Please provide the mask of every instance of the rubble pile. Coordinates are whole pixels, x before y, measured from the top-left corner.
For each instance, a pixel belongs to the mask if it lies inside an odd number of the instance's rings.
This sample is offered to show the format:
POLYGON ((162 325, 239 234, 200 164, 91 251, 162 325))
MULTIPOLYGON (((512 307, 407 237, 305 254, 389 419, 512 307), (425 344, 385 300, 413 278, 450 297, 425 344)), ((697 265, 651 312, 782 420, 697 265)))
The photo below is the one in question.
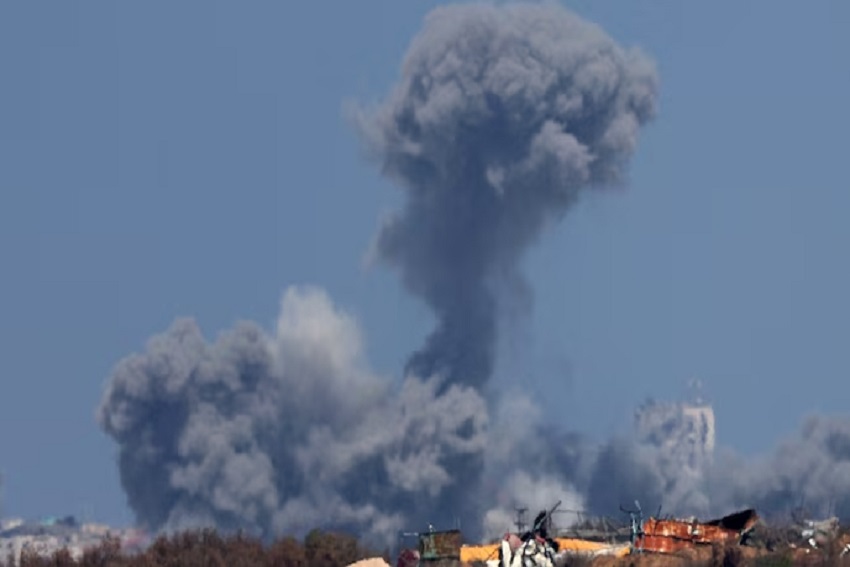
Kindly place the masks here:
POLYGON ((766 525, 754 509, 745 509, 713 520, 701 521, 696 518, 644 517, 639 509, 634 511, 622 510, 631 517, 624 540, 623 529, 612 522, 586 522, 580 530, 574 526, 564 532, 574 534, 590 528, 594 539, 585 539, 555 534, 551 526, 551 515, 555 508, 539 512, 531 529, 517 533, 508 532, 498 541, 478 545, 462 544, 459 530, 425 532, 419 535, 419 548, 402 550, 396 567, 467 567, 473 565, 492 567, 558 567, 570 564, 575 559, 590 561, 598 567, 620 565, 619 559, 629 562, 622 564, 668 565, 667 559, 697 564, 742 565, 774 555, 794 564, 818 562, 825 565, 827 557, 850 564, 850 532, 843 533, 837 517, 820 520, 796 518, 792 526, 777 527, 766 525), (611 530, 604 534, 598 529, 601 525, 610 526, 611 530))
MULTIPOLYGON (((796 517, 793 525, 773 526, 764 522, 754 509, 741 510, 713 520, 701 521, 696 518, 662 517, 658 514, 644 518, 641 512, 624 510, 630 516, 625 535, 619 522, 586 520, 565 530, 555 529, 551 516, 560 502, 553 509, 540 511, 529 529, 519 528, 485 544, 466 544, 459 529, 439 531, 430 526, 426 532, 402 534, 417 537, 417 547, 400 549, 395 567, 557 567, 580 564, 602 567, 634 566, 659 567, 668 565, 709 564, 733 566, 759 565, 777 561, 787 564, 850 564, 850 532, 843 531, 837 517, 818 520, 796 517), (582 532, 588 532, 593 539, 579 537, 582 532)), ((175 539, 152 545, 145 533, 135 529, 115 529, 104 525, 78 522, 70 517, 31 522, 15 519, 0 522, 0 565, 21 566, 22 557, 34 554, 47 558, 64 548, 75 561, 80 561, 87 549, 99 547, 107 540, 124 554, 142 553, 134 558, 142 565, 181 564, 184 557, 219 557, 228 544, 213 532, 196 534, 194 538, 176 534, 175 539)), ((320 534, 304 549, 287 545, 272 545, 269 566, 284 560, 309 560, 311 554, 324 557, 336 557, 339 565, 350 567, 390 567, 385 559, 367 551, 338 553, 341 548, 331 542, 333 534, 320 534)), ((253 558, 263 545, 236 538, 235 543, 243 552, 254 544, 253 558)))

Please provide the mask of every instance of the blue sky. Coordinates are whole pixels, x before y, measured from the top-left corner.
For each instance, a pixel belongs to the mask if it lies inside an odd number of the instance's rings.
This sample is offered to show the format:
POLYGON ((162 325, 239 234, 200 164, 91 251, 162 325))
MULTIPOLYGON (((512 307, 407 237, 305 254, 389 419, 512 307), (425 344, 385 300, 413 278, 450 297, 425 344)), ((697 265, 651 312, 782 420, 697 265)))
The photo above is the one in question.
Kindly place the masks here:
MULTIPOLYGON (((0 3, 0 408, 0 469, 4 477, 0 514, 32 517, 72 513, 114 523, 130 522, 114 461, 116 449, 95 424, 94 411, 112 366, 181 314, 195 317, 210 338, 242 318, 271 327, 285 286, 317 283, 361 322, 373 366, 386 375, 399 375, 405 359, 431 329, 433 317, 385 268, 363 269, 363 258, 381 214, 400 204, 400 194, 366 161, 341 109, 346 100, 375 101, 391 88, 408 43, 435 2, 366 1, 360 2, 0 3)), ((526 272, 536 297, 527 333, 500 368, 501 381, 513 376, 539 395, 554 420, 600 437, 628 429, 632 408, 646 397, 678 398, 691 375, 700 377, 717 413, 719 441, 746 453, 767 451, 811 412, 838 413, 844 411, 850 365, 845 346, 850 335, 850 273, 844 258, 850 227, 843 219, 850 207, 847 177, 850 86, 850 3, 765 1, 742 3, 564 2, 624 45, 640 45, 657 63, 662 84, 658 118, 643 133, 625 190, 587 196, 526 258, 526 272)))

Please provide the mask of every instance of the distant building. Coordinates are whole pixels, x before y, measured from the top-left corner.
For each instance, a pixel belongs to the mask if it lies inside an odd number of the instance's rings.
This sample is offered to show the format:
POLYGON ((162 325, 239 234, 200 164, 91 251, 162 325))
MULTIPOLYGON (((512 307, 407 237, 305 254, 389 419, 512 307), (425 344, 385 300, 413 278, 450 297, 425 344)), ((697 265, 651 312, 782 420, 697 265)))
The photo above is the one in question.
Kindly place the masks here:
POLYGON ((689 425, 690 433, 687 438, 690 443, 699 451, 706 456, 712 456, 715 446, 715 417, 713 409, 709 404, 697 406, 685 404, 682 407, 683 418, 689 425))
POLYGON ((13 529, 24 524, 24 520, 20 518, 9 518, 0 520, 0 533, 13 529))
POLYGON ((19 565, 21 553, 25 550, 32 550, 40 555, 47 556, 63 548, 67 549, 74 559, 80 559, 85 549, 98 546, 106 535, 110 534, 120 539, 123 549, 132 552, 144 548, 147 542, 147 536, 143 532, 133 529, 119 529, 99 524, 79 524, 73 516, 60 518, 49 517, 39 522, 27 522, 21 519, 0 520, 0 556, 4 559, 11 557, 15 566, 19 565))
MULTIPOLYGON (((687 402, 662 403, 650 400, 641 405, 635 412, 635 429, 639 441, 655 446, 674 459, 683 467, 684 471, 699 474, 703 465, 712 458, 715 447, 715 417, 712 406, 696 394, 687 402)), ((691 381, 691 388, 698 391, 700 384, 696 381, 691 381)))

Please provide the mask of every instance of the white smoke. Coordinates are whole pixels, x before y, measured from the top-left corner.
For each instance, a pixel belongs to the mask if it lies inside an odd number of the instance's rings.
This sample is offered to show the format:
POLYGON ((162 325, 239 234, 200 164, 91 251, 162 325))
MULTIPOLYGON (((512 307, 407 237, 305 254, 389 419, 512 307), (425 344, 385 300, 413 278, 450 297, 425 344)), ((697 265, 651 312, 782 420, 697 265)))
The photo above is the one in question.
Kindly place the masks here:
POLYGON ((516 529, 514 524, 517 508, 526 508, 534 515, 539 511, 551 509, 556 502, 561 502, 562 511, 567 513, 566 521, 559 516, 558 527, 568 527, 577 519, 576 512, 582 511, 584 507, 583 497, 569 484, 556 474, 515 470, 503 479, 502 491, 493 498, 494 506, 485 513, 483 520, 483 536, 490 541, 516 529))

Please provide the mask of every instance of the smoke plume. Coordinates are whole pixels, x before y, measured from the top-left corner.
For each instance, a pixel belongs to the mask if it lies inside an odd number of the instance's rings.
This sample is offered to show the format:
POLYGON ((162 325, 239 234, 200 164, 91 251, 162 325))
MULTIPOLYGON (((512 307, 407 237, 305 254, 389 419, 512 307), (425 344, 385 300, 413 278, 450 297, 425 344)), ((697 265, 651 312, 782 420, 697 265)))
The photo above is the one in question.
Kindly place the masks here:
POLYGON ((787 516, 792 509, 801 506, 810 514, 822 517, 827 514, 834 514, 843 520, 850 520, 850 421, 845 417, 810 416, 804 420, 797 434, 782 441, 772 454, 754 460, 727 453, 707 473, 707 492, 717 504, 724 507, 746 505, 755 507, 765 515, 787 516))
POLYGON ((439 323, 424 347, 409 358, 408 371, 421 376, 444 375, 448 384, 461 383, 482 388, 493 370, 498 298, 493 289, 506 281, 523 285, 517 266, 524 251, 537 239, 546 223, 560 220, 584 188, 619 182, 636 144, 639 128, 653 116, 656 99, 656 76, 651 62, 636 51, 624 51, 599 28, 552 4, 506 5, 471 4, 436 8, 426 19, 424 30, 415 38, 404 61, 400 81, 381 106, 358 114, 358 126, 382 172, 406 190, 406 207, 383 224, 374 244, 374 256, 398 270, 406 287, 432 307, 439 323))
POLYGON ((405 527, 410 509, 427 516, 432 501, 452 480, 445 463, 457 457, 479 454, 484 448, 487 413, 483 399, 471 388, 456 385, 440 388, 437 379, 424 381, 411 377, 398 386, 374 374, 362 359, 361 335, 355 322, 333 306, 323 291, 312 288, 291 288, 285 293, 275 334, 268 334, 252 323, 242 323, 209 344, 193 321, 182 319, 148 342, 146 352, 123 359, 114 370, 97 417, 102 427, 120 445, 120 475, 130 505, 141 523, 152 528, 180 528, 211 525, 226 529, 247 529, 265 537, 280 533, 300 533, 317 526, 340 526, 382 541, 391 541, 397 530, 405 527))
POLYGON ((406 288, 432 308, 439 322, 424 346, 410 357, 401 384, 375 375, 364 360, 358 327, 319 290, 294 288, 285 293, 277 329, 271 334, 252 323, 242 323, 209 343, 192 320, 179 319, 166 332, 151 339, 145 352, 122 359, 112 374, 97 415, 102 428, 118 443, 121 480, 138 521, 152 528, 203 525, 249 529, 264 535, 303 531, 317 525, 345 526, 372 537, 391 538, 395 530, 431 522, 445 525, 458 515, 473 537, 486 510, 490 527, 503 520, 505 507, 518 498, 559 494, 581 507, 576 486, 594 503, 591 471, 596 463, 626 458, 614 447, 596 454, 570 435, 539 434, 534 425, 522 436, 500 435, 517 424, 499 408, 492 423, 484 395, 493 367, 501 288, 529 292, 517 267, 524 252, 537 240, 547 223, 559 222, 583 190, 622 182, 640 130, 655 112, 657 79, 651 62, 637 51, 622 49, 599 28, 552 4, 505 5, 467 4, 437 8, 428 17, 405 57, 399 81, 381 104, 356 111, 356 126, 379 169, 405 190, 406 206, 382 225, 374 242, 374 257, 398 270, 406 288), (496 502, 479 500, 481 487, 500 486, 496 502))
MULTIPOLYGON (((146 352, 123 359, 112 373, 98 415, 101 426, 119 444, 121 480, 139 521, 152 528, 212 524, 224 528, 248 528, 265 535, 329 524, 352 526, 359 532, 387 538, 398 529, 428 522, 447 524, 459 516, 470 535, 478 529, 485 503, 477 499, 485 468, 485 450, 491 450, 490 477, 506 475, 508 493, 545 487, 549 494, 573 489, 554 475, 512 469, 513 453, 487 435, 490 419, 483 392, 493 369, 499 286, 528 291, 517 268, 523 252, 537 239, 546 223, 558 221, 585 189, 620 182, 641 126, 654 114, 657 81, 651 62, 639 53, 622 49, 599 28, 554 5, 466 5, 434 9, 408 50, 398 84, 380 106, 356 112, 356 123, 372 157, 407 193, 407 206, 381 227, 372 252, 400 272, 404 285, 433 309, 439 323, 424 347, 410 357, 401 386, 375 375, 361 358, 360 335, 354 322, 334 308, 321 291, 292 289, 285 294, 277 330, 271 335, 252 323, 242 323, 209 344, 192 320, 177 320, 168 331, 150 340, 146 352)), ((529 458, 546 457, 529 447, 529 458)))
POLYGON ((599 515, 618 515, 619 506, 632 507, 637 498, 643 505, 645 512, 654 513, 659 505, 665 513, 680 517, 717 517, 739 509, 754 508, 767 519, 787 520, 800 507, 815 518, 833 514, 844 520, 850 519, 850 419, 819 416, 807 417, 796 436, 782 441, 773 452, 759 457, 744 457, 725 447, 715 447, 713 439, 713 413, 709 405, 648 403, 636 410, 635 435, 621 437, 596 445, 576 435, 564 439, 548 441, 549 460, 537 459, 539 474, 550 474, 564 482, 570 481, 583 498, 582 503, 589 513, 599 515))
MULTIPOLYGON (((441 376, 447 384, 465 384, 484 391, 493 370, 500 297, 495 291, 504 288, 530 293, 517 268, 520 259, 548 222, 558 222, 584 189, 619 182, 637 142, 638 131, 655 113, 656 77, 652 64, 638 52, 623 50, 601 30, 553 4, 496 6, 480 4, 443 7, 432 11, 404 60, 400 81, 379 107, 358 112, 357 123, 371 156, 389 178, 405 190, 406 206, 381 226, 372 250, 376 258, 397 269, 406 288, 429 304, 439 322, 424 347, 410 357, 405 371, 418 376, 441 376)), ((459 502, 465 526, 481 516, 480 502, 475 490, 486 465, 481 459, 465 459, 452 469, 454 482, 442 496, 443 508, 459 502)))
POLYGON ((459 516, 466 536, 495 536, 511 528, 514 505, 543 509, 561 498, 565 508, 609 515, 638 498, 649 511, 661 504, 667 513, 704 516, 752 505, 764 514, 781 513, 802 502, 818 513, 850 514, 850 421, 814 418, 772 455, 753 460, 715 449, 707 442, 704 410, 650 405, 639 409, 636 434, 597 444, 549 425, 532 402, 518 395, 495 399, 487 393, 505 288, 530 295, 517 266, 524 252, 538 239, 547 224, 559 221, 584 190, 621 182, 641 128, 654 114, 657 85, 652 63, 638 52, 622 49, 599 29, 553 4, 505 5, 468 4, 434 9, 406 55, 398 83, 380 105, 355 112, 356 123, 372 159, 405 191, 406 205, 380 227, 372 251, 376 259, 397 270, 406 288, 433 309, 438 324, 424 346, 410 357, 401 381, 375 375, 364 359, 359 327, 318 288, 289 288, 283 296, 277 328, 270 332, 246 321, 208 342, 191 319, 178 319, 166 332, 151 338, 144 352, 122 359, 111 374, 98 413, 99 424, 118 444, 121 481, 138 522, 152 529, 213 525, 223 529, 246 529, 267 537, 285 533, 302 534, 316 526, 344 528, 390 544, 398 530, 450 525, 459 516))

